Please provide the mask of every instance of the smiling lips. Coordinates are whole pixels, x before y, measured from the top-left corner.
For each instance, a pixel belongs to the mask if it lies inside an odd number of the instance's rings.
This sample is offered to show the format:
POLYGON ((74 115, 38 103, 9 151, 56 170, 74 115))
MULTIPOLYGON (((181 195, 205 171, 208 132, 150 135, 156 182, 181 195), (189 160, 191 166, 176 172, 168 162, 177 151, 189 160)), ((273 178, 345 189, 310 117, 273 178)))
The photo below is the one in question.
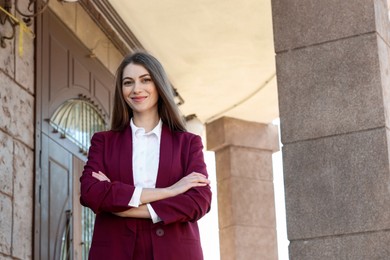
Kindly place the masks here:
POLYGON ((134 97, 131 97, 131 98, 133 101, 138 103, 143 101, 148 97, 144 96, 138 96, 134 97))

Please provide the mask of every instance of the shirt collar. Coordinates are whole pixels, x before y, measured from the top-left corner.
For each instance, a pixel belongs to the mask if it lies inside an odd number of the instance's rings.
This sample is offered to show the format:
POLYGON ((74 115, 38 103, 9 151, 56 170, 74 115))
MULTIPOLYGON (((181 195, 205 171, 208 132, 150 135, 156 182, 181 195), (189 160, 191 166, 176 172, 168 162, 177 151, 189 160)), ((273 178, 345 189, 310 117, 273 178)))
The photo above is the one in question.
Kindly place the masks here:
POLYGON ((130 124, 132 131, 133 137, 141 135, 148 135, 155 134, 160 142, 162 130, 162 122, 161 117, 155 128, 150 131, 151 132, 145 133, 145 128, 138 127, 134 124, 133 119, 132 117, 130 123, 130 124))

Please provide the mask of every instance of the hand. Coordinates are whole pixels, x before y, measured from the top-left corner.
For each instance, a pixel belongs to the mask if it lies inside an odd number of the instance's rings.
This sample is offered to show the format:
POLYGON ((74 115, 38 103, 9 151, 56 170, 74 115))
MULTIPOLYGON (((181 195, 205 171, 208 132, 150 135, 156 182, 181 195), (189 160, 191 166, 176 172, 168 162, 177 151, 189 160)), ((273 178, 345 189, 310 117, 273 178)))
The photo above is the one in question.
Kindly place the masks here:
POLYGON ((100 170, 98 173, 94 172, 92 172, 92 176, 100 181, 106 181, 111 182, 109 178, 103 173, 100 170))
POLYGON ((171 195, 175 196, 179 194, 181 194, 194 187, 205 186, 206 186, 211 183, 210 182, 206 177, 204 174, 194 172, 184 177, 180 180, 168 188, 173 194, 171 195))

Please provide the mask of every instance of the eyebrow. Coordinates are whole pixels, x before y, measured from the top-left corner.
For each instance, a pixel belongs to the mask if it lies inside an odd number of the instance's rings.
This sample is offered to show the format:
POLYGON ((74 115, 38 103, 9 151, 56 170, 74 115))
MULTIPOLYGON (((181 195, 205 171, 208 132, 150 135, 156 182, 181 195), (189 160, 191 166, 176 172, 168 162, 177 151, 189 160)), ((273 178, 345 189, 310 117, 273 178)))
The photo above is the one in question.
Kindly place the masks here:
MULTIPOLYGON (((151 75, 147 73, 147 74, 140 75, 139 78, 143 78, 144 77, 149 76, 151 75)), ((129 79, 133 79, 130 77, 125 77, 121 80, 129 79)))

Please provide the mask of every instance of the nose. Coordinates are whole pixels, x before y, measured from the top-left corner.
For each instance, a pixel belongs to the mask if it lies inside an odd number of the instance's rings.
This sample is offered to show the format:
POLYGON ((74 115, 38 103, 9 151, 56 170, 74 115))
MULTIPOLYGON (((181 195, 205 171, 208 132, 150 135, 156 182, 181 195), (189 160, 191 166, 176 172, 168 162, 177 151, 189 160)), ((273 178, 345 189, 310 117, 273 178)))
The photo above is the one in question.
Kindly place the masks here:
POLYGON ((134 83, 133 92, 136 93, 140 92, 141 88, 141 86, 140 82, 136 81, 134 83))

